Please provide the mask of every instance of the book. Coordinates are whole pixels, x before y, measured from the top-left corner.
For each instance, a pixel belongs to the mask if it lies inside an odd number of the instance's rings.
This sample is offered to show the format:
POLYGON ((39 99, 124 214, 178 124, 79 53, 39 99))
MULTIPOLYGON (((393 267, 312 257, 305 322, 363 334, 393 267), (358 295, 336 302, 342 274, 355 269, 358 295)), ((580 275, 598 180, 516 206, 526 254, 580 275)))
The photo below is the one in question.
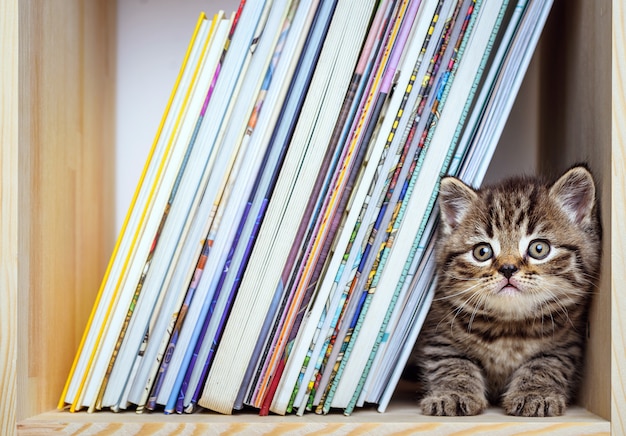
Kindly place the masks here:
POLYGON ((385 411, 429 308, 436 287, 434 254, 438 219, 437 195, 439 179, 449 173, 475 185, 481 182, 551 5, 552 0, 381 0, 243 1, 229 19, 222 11, 209 19, 200 13, 178 77, 59 402, 59 408, 120 411, 127 409, 188 413, 204 408, 226 414, 249 406, 263 415, 341 410, 347 415, 371 402, 385 411))
MULTIPOLYGON (((260 116, 273 80, 273 75, 283 49, 280 37, 286 37, 295 11, 294 4, 287 1, 273 2, 273 7, 269 14, 266 29, 258 43, 258 50, 267 51, 262 45, 266 42, 271 48, 266 49, 270 55, 259 93, 249 117, 237 156, 233 156, 233 165, 228 174, 226 182, 217 207, 216 216, 204 244, 211 247, 212 256, 209 256, 206 268, 210 272, 222 269, 228 253, 227 249, 232 243, 237 227, 233 224, 241 214, 245 206, 245 202, 254 181, 253 175, 258 167, 264 150, 257 142, 252 140, 260 116)), ((185 393, 181 387, 184 380, 184 376, 192 355, 192 351, 199 338, 202 322, 206 316, 201 309, 198 321, 190 323, 193 328, 190 345, 187 346, 180 370, 166 406, 166 412, 173 411, 175 403, 184 398, 185 393)), ((202 275, 199 286, 208 286, 209 290, 208 295, 214 295, 220 274, 202 275)), ((205 307, 206 299, 201 306, 205 307)), ((227 137, 225 142, 230 143, 227 137)))
MULTIPOLYGON (((89 395, 87 401, 83 401, 84 393, 98 349, 103 339, 107 324, 110 319, 120 297, 122 280, 128 273, 128 269, 138 245, 138 240, 143 233, 147 218, 154 205, 156 192, 161 185, 167 182, 164 173, 172 153, 172 132, 180 113, 183 102, 191 85, 190 79, 197 66, 199 52, 202 45, 202 33, 207 31, 207 22, 206 15, 202 13, 198 20, 178 75, 151 148, 137 187, 104 276, 96 300, 59 403, 59 409, 68 403, 72 412, 85 406, 95 406, 95 394, 89 395)), ((121 304, 122 310, 124 306, 128 309, 128 305, 121 304)))
POLYGON ((317 195, 316 213, 309 218, 306 250, 300 250, 298 262, 300 266, 296 274, 292 274, 289 279, 290 286, 297 286, 306 289, 299 303, 290 309, 295 317, 292 322, 283 327, 284 345, 274 352, 274 369, 266 378, 271 377, 271 382, 263 399, 261 414, 267 414, 272 404, 286 364, 301 326, 304 321, 308 306, 316 293, 315 286, 321 272, 320 266, 325 262, 324 258, 328 255, 332 239, 344 210, 357 173, 354 167, 359 167, 365 156, 367 148, 367 141, 358 141, 353 134, 358 122, 357 114, 364 105, 362 97, 372 81, 368 74, 373 68, 382 44, 379 29, 386 25, 383 20, 389 8, 381 4, 376 12, 352 79, 348 94, 344 100, 341 115, 335 124, 328 152, 335 149, 335 159, 329 165, 322 180, 321 173, 317 183, 323 182, 323 188, 317 195))
MULTIPOLYGON (((297 71, 289 89, 287 100, 280 113, 280 122, 272 135, 271 143, 275 146, 277 151, 276 158, 277 165, 271 165, 272 171, 266 171, 261 183, 266 187, 264 194, 259 197, 263 206, 260 210, 255 221, 255 239, 266 209, 267 204, 272 194, 289 145, 289 141, 295 129, 297 117, 300 112, 311 81, 315 65, 319 57, 323 42, 323 37, 328 29, 336 3, 336 0, 322 0, 316 9, 310 31, 306 38, 302 55, 298 62, 297 71)), ((262 341, 257 341, 235 404, 235 409, 241 409, 256 367, 256 362, 263 346, 262 341)), ((279 292, 275 292, 267 315, 274 313, 279 303, 281 295, 279 292)), ((272 316, 267 316, 261 331, 262 336, 269 328, 272 321, 272 316)), ((237 274, 238 279, 244 274, 241 268, 237 274)), ((252 246, 250 241, 247 245, 249 256, 252 246)), ((255 203, 259 200, 255 198, 255 203)))
MULTIPOLYGON (((139 284, 128 313, 129 319, 126 323, 126 331, 135 332, 133 336, 125 334, 123 329, 117 340, 121 342, 117 355, 113 355, 103 384, 102 397, 100 407, 124 407, 121 403, 122 389, 130 378, 131 371, 136 371, 134 362, 140 348, 145 340, 146 334, 141 334, 142 329, 149 332, 148 325, 150 321, 150 315, 155 311, 156 300, 165 292, 160 292, 157 286, 152 285, 148 282, 139 284), (147 292, 140 292, 145 288, 147 292)), ((223 30, 226 26, 222 14, 217 14, 214 18, 205 43, 203 47, 202 60, 196 70, 194 80, 196 86, 188 102, 188 116, 181 122, 181 133, 176 140, 188 142, 194 126, 202 108, 204 98, 208 90, 207 79, 213 75, 215 71, 217 60, 217 54, 223 44, 223 30)))
MULTIPOLYGON (((390 201, 389 192, 390 184, 393 180, 397 170, 408 167, 400 164, 409 150, 406 146, 413 141, 407 141, 406 145, 390 142, 384 135, 381 140, 388 141, 387 145, 398 151, 394 154, 386 154, 380 172, 381 176, 377 177, 368 194, 376 199, 363 204, 358 221, 359 228, 356 240, 361 242, 352 245, 351 251, 355 256, 351 269, 344 271, 344 290, 343 294, 349 297, 354 296, 346 301, 345 316, 345 321, 338 320, 330 342, 331 347, 335 341, 339 346, 328 348, 325 353, 323 365, 327 368, 317 377, 315 384, 317 391, 309 401, 313 404, 319 405, 329 386, 329 382, 336 370, 336 366, 325 362, 336 362, 345 344, 345 338, 350 327, 350 321, 358 316, 361 300, 354 291, 363 285, 365 280, 369 280, 369 275, 361 272, 368 272, 375 260, 369 257, 373 247, 377 246, 370 233, 375 239, 377 233, 373 229, 386 227, 381 220, 389 220, 391 210, 384 205, 390 201)), ((434 44, 431 53, 430 61, 423 73, 422 85, 413 104, 418 107, 411 112, 412 116, 418 116, 413 120, 414 125, 420 122, 424 98, 430 94, 430 89, 434 81, 432 78, 440 63, 437 59, 442 51, 442 44, 446 39, 446 27, 450 20, 437 20, 438 16, 448 16, 453 10, 449 6, 442 9, 436 9, 432 20, 441 21, 441 25, 436 28, 436 37, 428 44, 434 44)), ((418 54, 417 49, 413 53, 418 54)), ((317 408, 321 412, 323 408, 317 408)), ((395 134, 394 139, 398 138, 395 134)))
POLYGON ((328 126, 336 116, 348 85, 373 7, 373 2, 361 3, 358 9, 349 2, 340 2, 337 6, 328 33, 329 40, 335 43, 323 46, 310 88, 316 91, 308 94, 297 125, 263 224, 218 349, 199 404, 204 407, 224 413, 232 413, 235 399, 251 356, 251 346, 244 345, 246 341, 256 341, 271 298, 279 282, 280 269, 267 264, 271 260, 274 266, 283 265, 293 239, 311 188, 311 181, 319 169, 324 150, 311 144, 326 144, 330 134, 328 126))
MULTIPOLYGON (((553 1, 528 2, 521 0, 517 3, 494 59, 489 66, 489 71, 476 105, 481 110, 474 110, 460 143, 473 145, 457 151, 449 169, 449 173, 455 175, 475 185, 479 185, 484 175, 485 165, 473 166, 474 171, 468 170, 469 162, 490 161, 495 147, 495 142, 491 143, 492 147, 481 147, 482 152, 479 156, 469 157, 473 154, 466 151, 475 149, 474 143, 481 135, 475 136, 477 131, 476 124, 478 119, 484 119, 492 116, 496 118, 508 116, 508 111, 500 112, 485 111, 485 102, 490 100, 493 95, 489 96, 493 88, 492 83, 508 74, 517 77, 512 81, 514 93, 518 90, 539 37, 553 1), (511 52, 516 52, 516 56, 510 56, 511 52)), ((401 371, 407 361, 408 356, 417 337, 423 318, 419 311, 425 312, 434 291, 434 281, 426 292, 426 301, 420 305, 414 306, 413 315, 418 317, 414 324, 403 324, 412 326, 406 337, 405 344, 398 361, 398 367, 394 368, 389 383, 383 392, 379 402, 379 411, 385 410, 393 393, 393 388, 399 380, 401 371)), ((511 96, 500 95, 511 104, 511 96)), ((419 289, 427 289, 426 285, 419 289)))
MULTIPOLYGON (((388 223, 386 232, 378 232, 377 238, 371 246, 379 250, 366 267, 367 279, 364 285, 359 285, 356 291, 360 291, 357 310, 351 320, 334 367, 326 397, 321 400, 323 412, 327 413, 331 406, 345 408, 351 392, 355 390, 354 375, 362 373, 362 362, 366 354, 351 356, 352 349, 358 348, 357 342, 363 338, 360 334, 363 327, 370 331, 380 322, 376 316, 382 311, 370 312, 369 307, 373 304, 378 307, 377 300, 390 294, 378 290, 378 283, 397 283, 395 273, 397 264, 392 255, 405 259, 405 253, 396 254, 406 240, 403 230, 407 227, 401 227, 403 215, 414 216, 423 216, 412 213, 411 206, 420 196, 414 197, 411 194, 415 185, 422 191, 436 176, 425 177, 426 165, 420 166, 420 160, 427 159, 435 152, 441 153, 440 149, 419 142, 412 156, 411 163, 395 170, 394 175, 404 182, 399 189, 394 189, 393 195, 385 197, 394 208, 389 208, 389 218, 383 221, 388 223), (391 250, 392 256, 388 263, 386 259, 391 250), (360 368, 361 372, 355 373, 353 367, 360 368), (341 396, 335 399, 337 391, 341 396), (391 273, 390 279, 385 277, 391 273)), ((447 67, 437 76, 438 71, 433 71, 433 82, 437 84, 434 95, 438 96, 445 93, 445 88, 454 82, 444 80, 446 75, 452 73, 463 53, 461 49, 464 38, 463 25, 470 22, 474 12, 473 3, 459 1, 453 10, 445 29, 439 56, 441 65, 447 67), (455 46, 454 55, 448 55, 447 46, 455 46)), ((440 101, 437 97, 432 104, 434 109, 438 107, 440 101)), ((372 349, 367 341, 364 350, 372 349)), ((387 299, 383 299, 381 306, 389 303, 387 299)), ((449 111, 441 111, 442 119, 449 111)), ((436 125, 427 121, 427 127, 436 125)), ((380 216, 385 210, 381 207, 380 216)))
MULTIPOLYGON (((249 178, 247 188, 234 198, 240 198, 236 215, 239 225, 233 227, 235 233, 226 256, 222 263, 222 273, 213 275, 212 282, 216 289, 209 308, 209 313, 216 313, 215 317, 205 316, 200 328, 197 324, 198 337, 191 361, 187 369, 183 383, 185 392, 183 399, 177 402, 177 412, 194 407, 197 402, 199 385, 210 365, 209 353, 215 342, 216 326, 224 310, 222 305, 226 302, 226 292, 222 297, 223 284, 234 258, 236 247, 245 245, 241 239, 243 228, 250 215, 251 202, 259 188, 258 176, 265 165, 270 151, 270 137, 279 117, 280 109, 287 94, 290 82, 297 66, 293 60, 299 58, 295 54, 302 50, 305 35, 313 17, 314 8, 298 8, 298 2, 292 2, 283 21, 278 42, 263 83, 261 98, 257 103, 251 120, 255 125, 245 132, 251 142, 250 147, 254 152, 254 157, 247 159, 247 166, 240 172, 249 178), (285 62, 279 62, 282 57, 286 57, 285 62), (264 104, 267 110, 260 111, 264 104)), ((238 185, 241 177, 236 177, 238 185)), ((233 176, 233 187, 235 181, 233 176)))
MULTIPOLYGON (((341 250, 336 250, 330 261, 330 266, 326 269, 327 273, 324 281, 316 292, 315 301, 315 305, 311 308, 311 312, 307 314, 307 318, 313 321, 319 319, 323 323, 325 319, 330 321, 331 317, 325 315, 330 311, 325 301, 327 297, 332 290, 329 280, 333 278, 327 271, 335 271, 338 266, 334 266, 341 262, 342 254, 341 250)), ((307 347, 316 325, 312 323, 307 325, 308 329, 299 336, 299 348, 307 347), (302 341, 303 336, 306 340, 302 341)), ((357 176, 363 180, 369 180, 375 172, 377 159, 370 157, 369 163, 363 174, 370 174, 365 176, 357 176)), ((385 81, 386 85, 382 89, 383 93, 387 93, 393 83, 393 78, 396 72, 392 70, 387 70, 385 81)), ((300 393, 301 396, 307 389, 298 387, 302 384, 303 379, 308 380, 309 376, 304 377, 301 370, 294 390, 294 394, 300 393)), ((291 351, 294 358, 289 361, 299 364, 304 358, 305 363, 309 361, 310 350, 306 358, 300 357, 304 351, 297 351, 291 351)), ((356 196, 352 203, 360 203, 365 199, 367 189, 361 185, 361 189, 355 192, 356 196)), ((351 235, 350 231, 340 232, 340 238, 343 237, 343 242, 334 243, 338 248, 346 245, 351 235)), ((373 151, 370 152, 372 156, 379 156, 383 151, 384 140, 382 141, 377 141, 373 151)), ((347 222, 356 222, 356 217, 355 212, 359 212, 358 208, 352 207, 347 218, 347 222)), ((391 39, 386 42, 387 47, 383 53, 386 57, 390 55, 394 40, 391 39)), ((395 27, 394 33, 397 34, 401 20, 389 20, 394 27, 388 27, 389 32, 395 27)), ((294 365, 290 369, 290 376, 294 377, 297 373, 299 367, 294 365)), ((399 94, 390 105, 393 106, 400 103, 399 94)), ((319 335, 321 326, 315 321, 318 326, 315 330, 315 336, 319 335)), ((283 398, 289 398, 290 392, 288 391, 283 393, 283 398)), ((292 397, 290 400, 291 404, 295 400, 297 404, 301 401, 292 397)), ((310 374, 313 369, 313 364, 307 366, 310 374)), ((388 13, 396 15, 397 9, 395 10, 389 10, 388 13)), ((381 79, 384 70, 382 68, 379 72, 381 79)), ((286 386, 292 386, 294 382, 289 382, 286 386)), ((376 87, 370 92, 378 92, 376 87)), ((372 93, 368 100, 374 98, 372 93)), ((333 308, 337 305, 330 303, 333 308)), ((376 124, 375 118, 372 124, 376 124)), ((343 223, 344 229, 347 224, 343 223)), ((275 403, 274 408, 278 407, 275 403)), ((321 341, 316 344, 321 344, 321 341)))
MULTIPOLYGON (((205 185, 196 214, 200 231, 197 235, 190 235, 189 244, 197 244, 199 240, 206 247, 211 245, 204 244, 215 218, 216 206, 226 179, 241 145, 240 141, 228 142, 230 135, 237 136, 245 129, 246 117, 252 110, 252 104, 248 97, 257 93, 261 84, 258 71, 263 71, 269 59, 256 51, 260 36, 264 32, 269 12, 269 4, 262 2, 256 2, 250 7, 244 7, 241 13, 228 50, 224 59, 224 68, 217 80, 215 90, 224 92, 221 98, 209 101, 207 112, 216 121, 208 120, 201 128, 199 134, 204 144, 215 149, 215 153, 203 174, 205 185)), ((201 304, 193 304, 198 301, 202 302, 207 296, 202 294, 211 291, 206 287, 199 286, 200 283, 192 282, 187 291, 186 299, 188 310, 183 309, 184 318, 179 315, 166 350, 165 358, 161 361, 158 374, 148 400, 147 407, 153 409, 158 404, 166 406, 177 382, 179 369, 183 362, 201 304)), ((211 262, 214 256, 209 256, 206 262, 211 262)))
MULTIPOLYGON (((130 387, 126 401, 120 403, 118 407, 124 407, 124 402, 131 402, 139 406, 140 412, 145 404, 161 359, 165 351, 170 335, 182 306, 185 295, 181 290, 190 280, 189 271, 189 264, 194 258, 190 258, 188 262, 179 261, 172 272, 172 275, 162 292, 163 299, 158 309, 153 311, 151 320, 136 358, 137 371, 130 387)), ((210 75, 203 82, 209 85, 218 71, 217 66, 234 19, 225 19, 223 13, 218 13, 216 17, 219 21, 214 36, 215 40, 211 47, 210 62, 215 65, 215 69, 207 69, 205 73, 210 75)), ((200 103, 204 104, 204 100, 210 91, 208 87, 200 103)), ((190 253, 181 254, 181 259, 189 258, 190 253)))

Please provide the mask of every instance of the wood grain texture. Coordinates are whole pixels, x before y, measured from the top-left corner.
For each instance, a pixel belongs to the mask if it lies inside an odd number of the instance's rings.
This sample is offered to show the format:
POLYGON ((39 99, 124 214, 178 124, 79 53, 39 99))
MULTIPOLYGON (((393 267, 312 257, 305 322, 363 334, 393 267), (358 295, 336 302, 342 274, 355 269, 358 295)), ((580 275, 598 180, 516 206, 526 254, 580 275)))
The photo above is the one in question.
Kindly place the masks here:
POLYGON ((16 182, 18 170, 18 29, 17 0, 0 1, 0 57, 2 64, 0 71, 0 286, 0 403, 0 434, 11 434, 16 424, 16 403, 17 381, 16 365, 17 351, 17 304, 18 244, 18 186, 16 182))
POLYGON ((612 214, 611 232, 612 236, 611 259, 612 283, 612 355, 611 381, 612 387, 612 430, 614 434, 626 434, 626 313, 626 149, 626 34, 626 8, 623 1, 618 0, 613 2, 612 19, 612 164, 611 172, 612 186, 612 214))
POLYGON ((18 314, 18 389, 17 407, 18 419, 48 410, 58 399, 95 297, 111 249, 113 212, 107 186, 112 186, 112 109, 114 63, 110 62, 108 37, 111 2, 68 0, 57 2, 33 0, 19 2, 19 172, 14 179, 20 190, 18 209, 19 229, 18 314))
POLYGON ((349 417, 338 414, 330 414, 323 417, 313 414, 302 417, 292 416, 274 416, 262 417, 251 414, 232 415, 228 416, 204 413, 182 416, 168 416, 156 413, 148 415, 100 413, 94 414, 53 412, 44 414, 20 423, 19 433, 25 435, 62 433, 68 435, 140 435, 144 434, 177 435, 215 434, 244 435, 376 435, 391 434, 400 436, 421 433, 441 435, 539 435, 544 434, 569 436, 580 434, 609 435, 610 424, 581 408, 574 408, 568 412, 566 417, 533 419, 507 417, 498 409, 491 409, 482 415, 464 418, 440 418, 428 417, 418 414, 412 402, 396 402, 384 415, 372 410, 359 410, 349 417))

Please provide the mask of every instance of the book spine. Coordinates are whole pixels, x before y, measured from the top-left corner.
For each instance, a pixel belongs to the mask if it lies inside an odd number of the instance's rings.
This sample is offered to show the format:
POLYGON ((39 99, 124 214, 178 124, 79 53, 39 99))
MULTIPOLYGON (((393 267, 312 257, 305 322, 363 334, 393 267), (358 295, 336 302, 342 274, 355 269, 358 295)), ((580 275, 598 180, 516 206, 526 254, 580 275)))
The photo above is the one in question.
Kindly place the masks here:
MULTIPOLYGON (((373 5, 368 4, 353 11, 357 19, 353 30, 351 43, 338 44, 334 47, 325 46, 314 75, 313 82, 325 89, 332 84, 337 92, 322 92, 309 95, 303 110, 316 118, 308 118, 297 125, 292 143, 298 148, 290 148, 290 167, 288 171, 283 170, 279 182, 281 186, 281 196, 273 198, 270 212, 281 218, 287 209, 291 221, 279 226, 283 221, 274 221, 261 229, 260 236, 264 241, 272 239, 280 232, 282 244, 274 245, 267 253, 264 247, 254 251, 253 256, 258 258, 255 267, 246 271, 233 311, 225 330, 225 337, 257 337, 261 322, 268 309, 269 297, 280 277, 280 267, 263 274, 261 280, 256 272, 258 268, 264 268, 269 258, 278 265, 284 265, 287 253, 280 247, 290 245, 295 237, 297 224, 301 219, 311 187, 308 181, 314 175, 321 164, 324 148, 312 145, 317 143, 315 136, 326 135, 326 121, 314 126, 311 122, 319 116, 325 119, 333 118, 338 110, 337 101, 344 94, 350 79, 346 67, 356 61, 354 47, 363 43, 360 36, 373 5), (240 328, 240 319, 247 319, 244 330, 240 328), (298 175, 294 182, 292 171, 298 175), (344 55, 351 62, 345 63, 344 55), (258 293, 257 288, 266 290, 258 293), (306 159, 306 166, 300 163, 306 159)), ((227 371, 236 385, 240 385, 250 354, 250 350, 241 348, 235 350, 231 341, 223 340, 229 347, 219 349, 212 370, 209 374, 200 404, 223 413, 231 413, 234 400, 230 385, 227 393, 216 387, 222 383, 222 373, 227 371), (234 369, 230 363, 233 358, 237 362, 234 369)), ((344 24, 350 4, 340 3, 341 14, 335 13, 329 33, 335 33, 342 38, 345 34, 344 24)))
MULTIPOLYGON (((171 337, 162 360, 147 401, 146 406, 149 410, 153 410, 156 406, 156 399, 160 391, 166 371, 176 343, 176 339, 182 325, 182 320, 180 315, 186 313, 195 288, 192 282, 192 289, 188 290, 182 307, 171 337)), ((227 53, 246 1, 242 0, 231 25, 231 28, 219 60, 206 97, 201 112, 190 142, 194 143, 198 135, 202 121, 206 115, 206 112, 212 97, 227 53)))
MULTIPOLYGON (((465 45, 474 25, 480 6, 481 0, 475 1, 470 5, 465 16, 462 29, 454 51, 457 55, 451 58, 448 65, 448 69, 440 86, 441 87, 449 90, 454 73, 463 54, 465 45)), ((413 259, 412 254, 414 254, 420 241, 425 227, 430 216, 428 211, 424 217, 417 237, 411 250, 411 254, 407 260, 400 282, 396 286, 395 291, 381 327, 382 335, 386 329, 386 325, 393 310, 399 294, 413 259)), ((373 359, 382 338, 379 332, 379 338, 376 342, 368 360, 363 374, 360 379, 356 389, 348 405, 344 411, 344 414, 348 415, 352 412, 361 393, 362 388, 369 373, 373 359)), ((388 255, 389 247, 388 243, 380 257, 384 258, 388 255)), ((378 272, 372 287, 377 286, 380 275, 378 272)), ((433 206, 432 201, 427 210, 431 211, 433 206)), ((396 232, 400 223, 394 224, 396 232)), ((449 149, 454 150, 454 142, 449 149)), ((439 103, 443 106, 445 99, 439 103)), ((362 324, 363 320, 362 318, 358 325, 362 324)), ((384 267, 384 260, 380 262, 384 267)), ((400 222, 402 217, 398 216, 400 222)), ((394 233, 393 229, 390 233, 394 233)))
POLYGON ((137 212, 140 198, 147 194, 150 200, 154 194, 154 187, 161 175, 171 147, 166 147, 161 156, 159 147, 166 124, 171 115, 175 100, 180 91, 179 87, 190 61, 191 54, 198 39, 201 27, 206 19, 206 15, 201 13, 199 17, 180 69, 155 136, 144 167, 107 267, 80 343, 66 383, 63 389, 58 405, 59 409, 63 408, 65 403, 70 404, 70 411, 75 411, 81 407, 81 398, 83 394, 89 372, 94 360, 97 348, 103 336, 103 328, 110 316, 113 306, 119 293, 119 278, 114 289, 110 290, 111 284, 117 276, 123 274, 119 270, 125 271, 128 266, 128 253, 124 252, 124 247, 135 245, 138 237, 139 230, 142 226, 146 217, 146 211, 137 212), (74 372, 78 366, 85 366, 81 376, 74 372), (95 345, 91 339, 98 324, 101 328, 96 332, 95 345), (66 398, 68 391, 76 390, 72 398, 66 398), (88 349, 92 349, 91 353, 87 354, 88 349), (157 173, 150 177, 153 171, 157 173), (121 260, 123 254, 126 260, 121 260), (86 358, 87 362, 83 363, 86 358))
MULTIPOLYGON (((399 9, 399 13, 394 18, 393 23, 385 22, 383 27, 390 30, 384 33, 388 35, 384 43, 385 49, 381 52, 381 56, 377 63, 377 73, 372 83, 368 86, 371 88, 366 101, 361 109, 361 113, 356 126, 352 134, 352 142, 361 141, 361 148, 367 147, 375 126, 383 107, 390 88, 394 74, 393 69, 385 69, 388 60, 392 53, 392 49, 408 2, 403 2, 399 9)), ((343 312, 344 305, 341 303, 336 312, 336 319, 338 320, 343 312)), ((332 350, 332 335, 327 343, 332 350)), ((347 301, 349 295, 349 291, 341 301, 343 302, 347 301)), ((328 345, 323 348, 328 351, 328 345)), ((320 362, 320 369, 324 363, 320 362)), ((298 394, 296 390, 292 396, 298 394)), ((322 318, 326 317, 325 312, 322 318)), ((339 271, 344 271, 341 267, 339 271)), ((390 8, 389 12, 394 11, 390 8)), ((348 246, 351 247, 351 241, 348 246)), ((380 40, 379 43, 384 42, 380 40)))
MULTIPOLYGON (((367 312, 372 295, 376 289, 376 283, 371 283, 377 276, 378 267, 386 244, 381 244, 377 255, 368 271, 367 281, 360 294, 357 309, 351 322, 340 349, 339 354, 330 377, 331 379, 317 408, 316 413, 328 413, 332 404, 332 400, 351 350, 352 337, 354 333, 358 334, 362 320, 367 312)), ((442 35, 437 57, 432 66, 431 78, 435 77, 444 53, 455 22, 461 7, 462 1, 459 1, 451 16, 447 21, 446 28, 442 35)), ((389 175, 389 183, 385 199, 376 219, 373 232, 377 232, 384 220, 385 213, 390 201, 403 166, 399 164, 389 175)), ((374 248, 375 239, 369 242, 363 255, 359 269, 365 271, 366 262, 374 248)), ((397 217, 408 187, 405 181, 392 221, 397 217)), ((416 158, 421 155, 422 149, 418 148, 409 171, 408 180, 413 179, 412 174, 417 175, 414 171, 416 167, 416 158)))

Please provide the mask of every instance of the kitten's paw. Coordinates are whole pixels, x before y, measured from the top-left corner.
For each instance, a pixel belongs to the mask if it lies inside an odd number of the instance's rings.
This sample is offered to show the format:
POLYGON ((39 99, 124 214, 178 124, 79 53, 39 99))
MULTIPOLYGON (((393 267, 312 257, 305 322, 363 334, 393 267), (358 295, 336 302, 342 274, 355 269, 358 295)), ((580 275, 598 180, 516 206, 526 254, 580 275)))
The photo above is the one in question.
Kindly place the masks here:
POLYGON ((555 393, 527 392, 513 392, 505 395, 503 402, 503 406, 507 414, 512 415, 530 417, 537 417, 560 416, 566 411, 566 398, 563 394, 555 393))
POLYGON ((488 405, 488 403, 484 396, 468 394, 460 394, 456 392, 432 392, 421 400, 420 405, 423 414, 437 416, 462 416, 477 415, 483 412, 488 405))

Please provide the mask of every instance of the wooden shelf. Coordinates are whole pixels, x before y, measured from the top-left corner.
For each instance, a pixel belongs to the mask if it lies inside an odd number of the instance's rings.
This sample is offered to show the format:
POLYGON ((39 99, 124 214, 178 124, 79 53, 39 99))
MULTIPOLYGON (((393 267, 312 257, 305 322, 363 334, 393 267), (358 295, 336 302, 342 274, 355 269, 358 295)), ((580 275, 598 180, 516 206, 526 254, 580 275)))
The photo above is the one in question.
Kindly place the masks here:
POLYGON ((491 434, 511 434, 523 427, 525 431, 548 432, 552 434, 571 435, 575 433, 595 434, 610 433, 610 422, 579 406, 569 408, 565 416, 550 418, 536 418, 532 419, 506 416, 500 408, 491 408, 481 415, 461 419, 441 417, 437 418, 421 415, 415 407, 413 389, 409 383, 401 383, 386 413, 378 413, 374 407, 358 409, 348 418, 339 411, 332 411, 327 415, 321 416, 310 413, 300 417, 292 415, 284 416, 273 415, 261 417, 253 410, 236 413, 230 416, 204 411, 189 415, 166 415, 162 413, 137 414, 132 412, 120 413, 105 412, 72 414, 65 411, 49 411, 27 419, 18 423, 18 429, 28 432, 79 434, 95 434, 123 428, 129 434, 149 434, 158 432, 163 435, 180 434, 182 426, 188 433, 213 434, 232 434, 252 432, 259 434, 279 434, 292 431, 298 434, 318 434, 322 432, 329 435, 352 434, 399 434, 419 432, 430 432, 439 435, 453 434, 484 435, 487 431, 491 434))
POLYGON ((623 384, 626 371, 626 289, 626 95, 626 8, 622 0, 556 0, 536 57, 539 70, 538 99, 538 169, 551 173, 580 160, 588 161, 599 180, 603 213, 604 245, 602 279, 592 307, 585 379, 577 404, 563 418, 523 419, 504 416, 498 408, 476 417, 439 419, 421 416, 411 400, 396 394, 387 413, 359 409, 351 417, 335 414, 260 418, 251 413, 222 416, 206 412, 182 416, 58 412, 55 407, 84 328, 114 242, 113 218, 113 158, 115 50, 116 1, 107 0, 6 0, 0 3, 0 52, 3 66, 0 70, 0 169, 0 434, 144 434, 148 433, 175 434, 236 432, 362 434, 429 432, 437 434, 508 434, 526 431, 560 434, 605 433, 626 434, 626 391, 623 384))
POLYGON ((17 429, 27 432, 78 434, 108 434, 124 428, 124 434, 151 434, 170 435, 181 434, 182 426, 187 434, 282 434, 290 431, 299 434, 326 434, 330 435, 351 434, 409 434, 423 432, 440 435, 455 434, 473 435, 498 434, 506 435, 525 431, 530 432, 567 435, 578 434, 609 434, 610 423, 580 407, 571 408, 564 417, 552 418, 514 418, 504 415, 500 409, 490 409, 481 415, 461 419, 453 418, 435 418, 418 415, 413 403, 396 403, 383 415, 373 410, 361 410, 349 417, 338 414, 330 414, 323 417, 312 415, 283 417, 279 416, 260 417, 254 414, 241 414, 229 416, 209 413, 200 413, 184 416, 168 416, 161 414, 139 415, 131 413, 116 414, 105 412, 92 414, 80 413, 72 415, 62 412, 47 412, 20 422, 17 429))
POLYGON ((201 411, 191 415, 167 415, 160 413, 137 414, 132 412, 120 413, 105 412, 72 414, 65 411, 49 411, 19 422, 17 427, 27 432, 77 434, 96 434, 124 428, 125 434, 148 434, 157 433, 165 435, 179 434, 182 427, 188 433, 211 434, 280 434, 293 431, 297 434, 327 434, 331 435, 352 434, 403 434, 426 432, 441 435, 464 433, 468 435, 509 434, 519 431, 521 426, 526 431, 541 433, 571 435, 576 433, 599 434, 610 432, 610 422, 579 406, 569 408, 565 416, 550 418, 523 418, 506 416, 500 408, 491 408, 481 415, 464 418, 434 417, 421 415, 416 408, 412 385, 407 382, 399 385, 392 402, 385 413, 378 413, 374 407, 358 409, 348 418, 336 409, 327 415, 321 416, 310 413, 300 417, 292 415, 284 416, 273 415, 262 417, 254 410, 239 412, 229 416, 205 411, 201 411))

